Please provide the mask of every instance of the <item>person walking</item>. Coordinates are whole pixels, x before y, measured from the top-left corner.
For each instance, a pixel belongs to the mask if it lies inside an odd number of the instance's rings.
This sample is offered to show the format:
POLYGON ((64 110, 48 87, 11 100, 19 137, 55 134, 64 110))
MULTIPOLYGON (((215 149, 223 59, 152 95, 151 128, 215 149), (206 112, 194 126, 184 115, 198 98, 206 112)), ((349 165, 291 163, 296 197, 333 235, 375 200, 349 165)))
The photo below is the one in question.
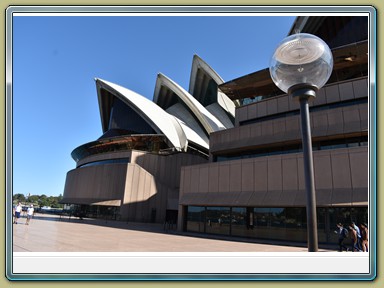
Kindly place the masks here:
POLYGON ((352 221, 351 224, 351 225, 354 229, 356 231, 357 241, 357 246, 359 250, 362 250, 361 239, 361 235, 359 227, 355 224, 356 223, 352 221))
POLYGON ((349 249, 345 246, 344 242, 347 237, 348 239, 348 230, 345 228, 344 228, 343 224, 339 223, 336 225, 338 229, 334 232, 338 234, 338 238, 339 252, 343 252, 343 250, 347 250, 346 251, 349 249))
POLYGON ((367 224, 363 223, 360 224, 361 241, 362 251, 364 252, 368 252, 368 229, 367 224))
POLYGON ((359 252, 361 251, 358 246, 358 241, 357 232, 351 224, 349 227, 349 237, 351 240, 351 248, 352 252, 356 252, 355 251, 359 252))
POLYGON ((27 210, 27 219, 25 224, 28 225, 29 225, 30 220, 33 216, 34 212, 34 210, 32 203, 29 208, 27 210))
POLYGON ((20 217, 22 210, 22 206, 20 202, 19 202, 15 209, 15 213, 14 224, 18 224, 18 220, 20 217))

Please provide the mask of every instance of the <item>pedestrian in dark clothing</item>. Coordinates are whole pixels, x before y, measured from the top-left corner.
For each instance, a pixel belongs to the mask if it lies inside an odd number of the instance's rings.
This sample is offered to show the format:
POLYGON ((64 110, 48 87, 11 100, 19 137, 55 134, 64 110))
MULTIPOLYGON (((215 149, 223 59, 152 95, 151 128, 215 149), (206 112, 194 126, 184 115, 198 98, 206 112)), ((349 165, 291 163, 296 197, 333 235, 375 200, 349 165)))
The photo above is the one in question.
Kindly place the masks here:
POLYGON ((344 225, 340 223, 339 223, 335 226, 337 226, 337 230, 334 232, 338 234, 338 238, 339 252, 341 252, 344 250, 348 251, 347 250, 349 249, 345 246, 344 242, 348 237, 348 230, 342 226, 344 225))

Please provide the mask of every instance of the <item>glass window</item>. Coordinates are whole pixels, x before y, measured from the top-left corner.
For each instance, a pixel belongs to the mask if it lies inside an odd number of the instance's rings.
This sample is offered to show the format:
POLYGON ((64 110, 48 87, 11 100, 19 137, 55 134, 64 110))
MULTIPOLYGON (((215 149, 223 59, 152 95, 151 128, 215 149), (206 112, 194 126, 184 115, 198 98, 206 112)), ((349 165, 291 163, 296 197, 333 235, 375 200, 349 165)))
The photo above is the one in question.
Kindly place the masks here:
POLYGON ((205 207, 197 206, 188 206, 187 219, 187 231, 198 232, 205 232, 204 228, 205 218, 205 207))
POLYGON ((110 164, 114 164, 119 163, 121 164, 130 163, 130 158, 121 158, 117 159, 111 159, 96 161, 84 164, 76 168, 81 168, 85 167, 101 165, 110 164))
POLYGON ((350 147, 358 147, 359 145, 359 143, 348 143, 347 146, 350 147))
POLYGON ((231 217, 230 208, 228 207, 207 207, 206 214, 206 233, 230 235, 230 229, 231 217))
POLYGON ((287 231, 285 226, 286 218, 286 213, 285 208, 271 208, 270 211, 270 226, 268 230, 268 238, 281 240, 285 240, 294 241, 294 235, 287 234, 287 231))
POLYGON ((353 207, 355 208, 347 207, 341 207, 339 208, 329 208, 329 218, 330 236, 328 242, 337 243, 337 235, 334 231, 336 230, 336 224, 339 223, 343 224, 347 229, 350 224, 353 220, 358 226, 361 223, 368 223, 368 207, 353 207))
POLYGON ((256 208, 254 209, 255 217, 255 226, 260 227, 266 226, 270 226, 270 208, 256 208))
POLYGON ((299 207, 289 207, 291 208, 286 208, 286 226, 287 228, 298 229, 305 229, 304 222, 305 222, 306 214, 305 208, 299 207))
POLYGON ((318 231, 317 229, 318 235, 318 241, 319 243, 326 242, 328 241, 329 229, 328 224, 327 224, 329 221, 328 212, 327 208, 317 208, 317 225, 318 231))
POLYGON ((204 107, 205 107, 217 101, 217 92, 218 88, 217 87, 217 83, 212 79, 210 79, 206 89, 205 94, 202 100, 205 101, 202 103, 204 107))
POLYGON ((254 208, 253 211, 253 227, 252 232, 253 230, 253 237, 257 238, 266 239, 270 238, 270 208, 254 208))
POLYGON ((271 218, 271 226, 274 227, 280 227, 285 228, 285 209, 283 208, 271 208, 270 212, 271 218))
POLYGON ((328 150, 332 149, 345 148, 347 147, 347 144, 346 143, 342 143, 340 144, 328 144, 330 145, 324 144, 326 145, 321 146, 321 150, 328 150))
POLYGON ((152 127, 137 113, 129 106, 116 97, 114 97, 112 107, 109 124, 109 130, 114 129, 123 129, 134 134, 157 134, 152 127))
POLYGON ((238 236, 249 237, 251 236, 250 231, 250 227, 247 220, 247 208, 243 207, 234 207, 232 208, 231 221, 231 235, 238 236))
POLYGON ((294 241, 305 242, 307 238, 306 221, 306 209, 302 207, 290 207, 285 209, 285 215, 286 233, 286 237, 292 241, 294 241))
MULTIPOLYGON (((187 214, 187 231, 215 234, 228 235, 259 239, 267 239, 287 241, 306 242, 307 238, 306 207, 294 207, 282 208, 270 207, 266 208, 240 207, 207 207, 189 206, 187 214)), ((348 227, 353 220, 357 225, 364 223, 368 223, 368 207, 340 207, 336 208, 320 207, 317 210, 318 238, 319 243, 332 243, 337 244, 337 233, 335 233, 337 223, 342 223, 348 227)))
MULTIPOLYGON (((241 159, 261 157, 273 155, 295 153, 301 153, 302 149, 301 144, 294 144, 287 146, 281 147, 277 147, 261 148, 254 151, 242 152, 238 154, 220 155, 214 155, 214 162, 227 161, 241 159)), ((368 146, 367 136, 361 136, 363 137, 346 138, 342 138, 324 141, 314 142, 312 144, 312 148, 314 151, 319 150, 326 150, 343 148, 361 146, 368 146)))

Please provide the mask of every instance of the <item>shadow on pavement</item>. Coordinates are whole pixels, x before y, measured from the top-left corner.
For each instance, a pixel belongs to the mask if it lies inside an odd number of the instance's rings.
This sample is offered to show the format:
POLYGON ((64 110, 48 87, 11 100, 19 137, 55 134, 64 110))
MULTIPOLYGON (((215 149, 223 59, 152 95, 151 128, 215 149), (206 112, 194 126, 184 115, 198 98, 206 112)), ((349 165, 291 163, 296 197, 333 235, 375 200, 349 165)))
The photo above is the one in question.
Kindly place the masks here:
MULTIPOLYGON (((46 221, 56 221, 70 223, 74 223, 100 226, 105 227, 144 232, 166 234, 170 234, 191 237, 226 241, 230 241, 250 243, 271 245, 299 247, 306 247, 307 243, 297 242, 293 242, 291 243, 282 241, 274 240, 260 239, 244 238, 222 235, 206 234, 202 234, 191 232, 180 232, 175 229, 177 229, 176 225, 166 226, 165 224, 153 223, 148 223, 130 222, 106 219, 88 218, 81 218, 65 215, 35 214, 32 219, 46 221)), ((319 243, 319 249, 326 250, 337 251, 337 245, 323 244, 319 243)))

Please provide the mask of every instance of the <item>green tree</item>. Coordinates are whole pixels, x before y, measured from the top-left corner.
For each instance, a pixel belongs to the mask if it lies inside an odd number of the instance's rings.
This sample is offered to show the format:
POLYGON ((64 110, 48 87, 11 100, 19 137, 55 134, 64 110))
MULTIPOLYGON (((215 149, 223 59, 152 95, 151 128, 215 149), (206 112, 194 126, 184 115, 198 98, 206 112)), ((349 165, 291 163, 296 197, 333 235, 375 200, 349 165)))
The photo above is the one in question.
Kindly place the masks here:
POLYGON ((16 194, 14 194, 13 197, 13 202, 25 202, 26 198, 25 198, 24 194, 18 193, 16 194))
POLYGON ((28 202, 33 203, 38 203, 38 201, 40 198, 40 196, 38 195, 32 195, 28 197, 28 202))
POLYGON ((48 197, 44 194, 42 194, 39 198, 38 203, 40 208, 46 206, 50 206, 50 203, 48 197))
POLYGON ((56 208, 63 208, 63 205, 59 203, 62 198, 61 194, 60 196, 53 196, 49 197, 49 200, 51 204, 51 207, 56 208))
POLYGON ((19 193, 13 195, 13 202, 15 203, 19 202, 26 203, 27 201, 30 203, 37 203, 40 208, 46 206, 48 206, 54 208, 63 208, 64 205, 59 203, 63 198, 62 193, 58 196, 48 196, 44 194, 40 195, 30 195, 27 199, 24 194, 19 193))

